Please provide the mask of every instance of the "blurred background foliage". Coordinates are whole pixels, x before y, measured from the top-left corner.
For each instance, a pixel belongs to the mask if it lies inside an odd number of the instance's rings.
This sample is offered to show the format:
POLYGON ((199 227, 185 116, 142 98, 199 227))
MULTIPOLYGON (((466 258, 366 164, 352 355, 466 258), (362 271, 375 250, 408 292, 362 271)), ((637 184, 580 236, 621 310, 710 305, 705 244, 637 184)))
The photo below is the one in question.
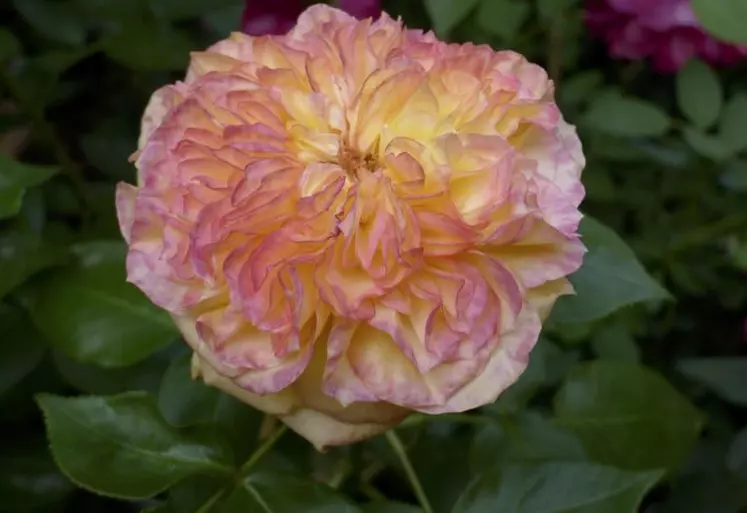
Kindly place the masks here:
MULTIPOLYGON (((607 58, 604 47, 586 36, 580 0, 388 0, 383 7, 413 28, 434 29, 440 37, 513 49, 546 67, 556 82, 559 103, 566 117, 578 126, 587 155, 584 235, 590 250, 584 267, 572 278, 579 294, 559 302, 522 378, 495 403, 470 414, 411 418, 398 430, 435 512, 599 513, 737 513, 747 511, 747 286, 747 66, 717 72, 695 60, 673 76, 655 74, 645 62, 616 62, 607 58)), ((297 436, 287 434, 258 464, 250 458, 268 427, 257 412, 189 378, 187 353, 169 319, 125 281, 121 242, 114 211, 114 183, 135 180, 128 157, 135 150, 141 112, 154 89, 182 77, 190 51, 201 49, 238 28, 243 2, 234 0, 10 0, 0 6, 0 351, 0 512, 95 512, 413 512, 418 511, 403 468, 382 437, 319 455, 297 436)), ((738 1, 715 0, 699 9, 709 29, 737 35, 738 1)))

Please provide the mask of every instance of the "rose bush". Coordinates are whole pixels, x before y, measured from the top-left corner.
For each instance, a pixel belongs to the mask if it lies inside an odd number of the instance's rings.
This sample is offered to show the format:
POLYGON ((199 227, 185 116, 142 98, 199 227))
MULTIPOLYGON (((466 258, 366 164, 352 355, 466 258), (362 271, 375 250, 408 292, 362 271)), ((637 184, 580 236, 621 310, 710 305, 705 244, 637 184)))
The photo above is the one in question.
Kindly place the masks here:
POLYGON ((663 2, 560 0, 405 0, 313 2, 232 0, 15 0, 0 4, 0 324, 0 512, 7 513, 295 513, 478 513, 484 511, 563 513, 741 513, 747 506, 746 386, 747 156, 744 2, 730 0, 663 2))

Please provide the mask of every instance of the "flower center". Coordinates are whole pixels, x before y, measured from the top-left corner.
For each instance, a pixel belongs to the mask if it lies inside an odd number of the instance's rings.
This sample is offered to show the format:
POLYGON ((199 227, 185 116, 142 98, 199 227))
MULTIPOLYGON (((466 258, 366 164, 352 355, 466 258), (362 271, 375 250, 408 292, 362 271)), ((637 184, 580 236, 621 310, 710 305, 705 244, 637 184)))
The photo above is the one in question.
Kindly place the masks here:
POLYGON ((349 178, 357 183, 362 173, 372 173, 379 168, 378 158, 370 152, 364 153, 344 143, 340 148, 338 155, 338 162, 349 178))

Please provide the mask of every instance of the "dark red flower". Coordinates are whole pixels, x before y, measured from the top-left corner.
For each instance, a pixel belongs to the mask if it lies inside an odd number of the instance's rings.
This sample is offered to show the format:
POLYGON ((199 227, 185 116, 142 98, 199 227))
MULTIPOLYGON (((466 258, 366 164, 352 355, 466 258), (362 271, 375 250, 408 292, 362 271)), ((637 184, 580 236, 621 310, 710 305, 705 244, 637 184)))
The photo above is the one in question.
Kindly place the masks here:
POLYGON ((692 57, 698 57, 714 65, 729 65, 742 59, 747 52, 747 46, 729 44, 717 40, 703 30, 691 7, 689 0, 589 0, 586 15, 586 20, 592 34, 606 40, 611 56, 622 59, 635 60, 643 58, 651 58, 656 69, 663 72, 675 72, 692 57))

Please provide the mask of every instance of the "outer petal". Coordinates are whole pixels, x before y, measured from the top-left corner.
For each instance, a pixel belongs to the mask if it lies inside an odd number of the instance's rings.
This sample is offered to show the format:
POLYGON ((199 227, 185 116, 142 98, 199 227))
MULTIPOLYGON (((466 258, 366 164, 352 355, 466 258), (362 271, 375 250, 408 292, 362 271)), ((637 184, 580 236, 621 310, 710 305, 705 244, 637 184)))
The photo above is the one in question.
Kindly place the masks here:
POLYGON ((527 296, 527 301, 532 307, 536 309, 541 320, 544 321, 549 315, 556 301, 560 296, 567 295, 571 295, 575 293, 574 288, 567 278, 562 278, 557 280, 551 281, 528 291, 527 296))
MULTIPOLYGON (((202 377, 207 384, 218 388, 240 400, 272 415, 278 415, 283 422, 309 441, 319 450, 331 445, 341 445, 355 442, 380 433, 399 423, 409 414, 408 410, 384 403, 358 403, 344 407, 323 393, 320 388, 324 356, 324 345, 319 343, 319 349, 314 352, 316 356, 295 385, 271 394, 255 394, 238 385, 234 379, 229 378, 225 367, 213 364, 195 352, 192 363, 193 377, 202 377)), ((174 318, 191 347, 202 347, 204 343, 192 327, 193 322, 183 318, 174 318)))
POLYGON ((464 411, 494 402, 502 392, 515 382, 527 366, 530 352, 538 340, 541 329, 540 319, 536 311, 530 307, 525 307, 522 311, 513 330, 501 336, 497 348, 493 353, 483 371, 473 380, 457 392, 443 405, 421 408, 417 409, 422 412, 434 414, 464 411))
POLYGON ((161 123, 167 114, 181 102, 182 98, 178 86, 166 86, 157 90, 151 97, 145 110, 141 123, 141 130, 138 142, 138 149, 142 148, 150 135, 161 123))
POLYGON ((526 287, 536 287, 548 281, 555 280, 575 272, 581 265, 586 249, 577 235, 567 236, 541 221, 534 222, 530 220, 528 224, 532 227, 521 236, 511 241, 490 245, 485 248, 486 253, 508 267, 517 276, 526 287))
POLYGON ((288 37, 291 39, 301 39, 310 34, 318 31, 327 30, 331 27, 345 25, 356 20, 343 11, 321 4, 317 4, 308 8, 300 15, 294 28, 289 32, 288 37))
POLYGON ((322 451, 329 446, 343 445, 357 442, 384 432, 400 422, 382 424, 378 423, 353 424, 340 421, 320 411, 301 407, 290 414, 281 416, 282 421, 299 434, 311 442, 317 450, 322 451))
POLYGON ((192 362, 192 374, 194 378, 201 377, 208 385, 213 386, 260 410, 272 415, 286 415, 296 407, 297 399, 292 389, 286 389, 276 394, 260 395, 254 394, 241 388, 228 378, 222 375, 195 353, 192 362))
POLYGON ((125 183, 118 183, 116 189, 116 208, 120 229, 126 242, 129 244, 131 241, 131 233, 133 224, 135 220, 135 206, 137 194, 137 188, 125 183))

